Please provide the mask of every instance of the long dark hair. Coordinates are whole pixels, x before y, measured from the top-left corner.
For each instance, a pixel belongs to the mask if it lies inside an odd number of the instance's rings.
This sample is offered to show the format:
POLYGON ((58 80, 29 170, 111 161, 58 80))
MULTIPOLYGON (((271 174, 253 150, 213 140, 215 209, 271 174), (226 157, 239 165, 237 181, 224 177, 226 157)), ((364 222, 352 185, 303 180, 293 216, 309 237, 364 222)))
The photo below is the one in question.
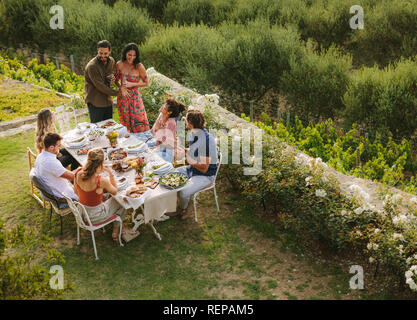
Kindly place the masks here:
POLYGON ((133 50, 135 51, 136 55, 136 57, 133 63, 135 68, 136 68, 137 64, 141 63, 139 50, 137 45, 134 43, 129 43, 123 48, 122 53, 122 57, 121 57, 123 62, 126 61, 126 56, 128 51, 133 50))
POLYGON ((185 104, 172 98, 167 98, 165 101, 166 104, 168 108, 168 111, 172 111, 171 112, 170 118, 175 118, 182 112, 186 109, 186 108, 185 104))

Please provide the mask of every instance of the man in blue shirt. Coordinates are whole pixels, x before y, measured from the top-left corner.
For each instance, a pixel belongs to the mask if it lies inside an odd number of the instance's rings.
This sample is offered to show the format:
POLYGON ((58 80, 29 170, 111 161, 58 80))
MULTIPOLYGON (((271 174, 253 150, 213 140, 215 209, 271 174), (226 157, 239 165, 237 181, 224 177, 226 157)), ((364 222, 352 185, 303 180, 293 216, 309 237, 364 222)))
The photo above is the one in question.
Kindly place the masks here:
POLYGON ((192 216, 192 207, 189 203, 190 197, 198 191, 205 188, 214 182, 217 169, 217 152, 216 143, 213 137, 205 128, 205 119, 203 114, 198 110, 189 110, 185 118, 187 129, 191 130, 190 137, 190 146, 186 154, 186 159, 189 165, 178 168, 177 171, 186 174, 189 178, 189 180, 184 188, 179 191, 179 198, 180 202, 179 207, 176 213, 166 214, 172 217, 181 213, 181 219, 186 219, 192 216))

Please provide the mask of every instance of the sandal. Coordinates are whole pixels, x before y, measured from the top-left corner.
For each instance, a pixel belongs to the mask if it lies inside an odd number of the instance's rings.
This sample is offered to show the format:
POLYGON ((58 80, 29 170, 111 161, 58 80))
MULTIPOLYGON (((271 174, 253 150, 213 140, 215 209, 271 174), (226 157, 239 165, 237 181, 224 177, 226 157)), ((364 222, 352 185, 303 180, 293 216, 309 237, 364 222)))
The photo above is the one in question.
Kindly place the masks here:
POLYGON ((140 232, 138 231, 134 231, 131 229, 122 229, 122 239, 126 242, 128 242, 132 240, 138 236, 139 236, 140 232))

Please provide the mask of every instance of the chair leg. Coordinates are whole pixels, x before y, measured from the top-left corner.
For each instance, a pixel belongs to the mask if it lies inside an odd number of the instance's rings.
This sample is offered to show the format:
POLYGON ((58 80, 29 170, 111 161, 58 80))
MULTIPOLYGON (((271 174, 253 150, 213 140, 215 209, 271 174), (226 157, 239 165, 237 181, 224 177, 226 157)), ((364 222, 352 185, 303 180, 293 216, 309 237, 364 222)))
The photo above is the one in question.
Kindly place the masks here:
POLYGON ((99 259, 97 255, 96 243, 95 242, 94 231, 91 231, 92 238, 94 250, 96 259, 97 260, 99 259))
POLYGON ((77 226, 77 245, 80 245, 80 229, 78 225, 77 226))
POLYGON ((196 199, 198 194, 194 194, 193 197, 194 214, 195 216, 195 222, 197 222, 197 214, 196 203, 196 199))
POLYGON ((119 243, 122 248, 124 246, 122 242, 121 236, 123 227, 122 222, 120 222, 119 233, 119 243))
POLYGON ((217 192, 216 194, 216 189, 214 186, 213 191, 214 189, 214 193, 217 209, 217 211, 220 212, 218 201, 217 192))

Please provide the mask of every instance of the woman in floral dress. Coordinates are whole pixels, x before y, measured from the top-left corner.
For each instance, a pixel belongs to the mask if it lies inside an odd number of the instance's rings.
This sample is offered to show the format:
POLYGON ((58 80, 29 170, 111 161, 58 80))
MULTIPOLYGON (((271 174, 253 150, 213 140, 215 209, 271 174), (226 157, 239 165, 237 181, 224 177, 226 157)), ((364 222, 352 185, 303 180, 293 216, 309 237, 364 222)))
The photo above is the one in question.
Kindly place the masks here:
POLYGON ((138 87, 145 87, 149 84, 146 69, 140 61, 139 51, 137 45, 134 43, 128 43, 122 51, 122 60, 117 62, 116 67, 116 84, 119 88, 123 85, 127 87, 130 94, 130 96, 123 96, 120 92, 117 98, 117 105, 120 123, 125 126, 129 132, 134 133, 144 132, 150 130, 150 128, 145 109, 138 87))

